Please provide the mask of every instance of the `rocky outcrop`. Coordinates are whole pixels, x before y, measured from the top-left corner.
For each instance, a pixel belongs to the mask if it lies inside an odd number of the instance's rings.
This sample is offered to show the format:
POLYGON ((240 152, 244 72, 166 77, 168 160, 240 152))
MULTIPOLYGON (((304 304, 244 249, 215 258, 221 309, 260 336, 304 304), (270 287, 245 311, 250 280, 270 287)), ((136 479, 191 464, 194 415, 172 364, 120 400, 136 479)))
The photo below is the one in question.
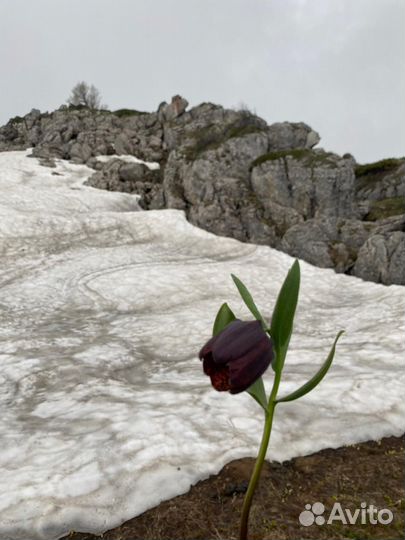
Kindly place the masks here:
POLYGON ((150 168, 145 163, 128 162, 121 159, 118 156, 110 156, 113 158, 104 163, 100 162, 96 158, 92 161, 92 165, 97 171, 87 182, 88 185, 101 189, 131 193, 135 193, 141 195, 140 206, 145 209, 161 209, 165 207, 164 203, 162 185, 162 172, 159 166, 150 168))
POLYGON ((330 218, 339 216, 354 217, 356 213, 356 203, 353 198, 355 179, 352 163, 334 154, 319 150, 297 149, 299 150, 286 150, 282 152, 270 152, 259 157, 252 163, 251 180, 253 190, 262 199, 265 206, 270 208, 273 204, 292 209, 305 221, 309 219, 324 217, 330 218))
MULTIPOLYGON (((392 160, 375 164, 371 167, 378 178, 373 177, 372 199, 367 198, 371 188, 368 180, 364 179, 366 169, 359 167, 351 155, 341 156, 310 147, 316 139, 313 131, 305 124, 293 125, 277 124, 265 127, 251 116, 247 126, 233 131, 230 138, 226 121, 214 129, 201 127, 187 137, 184 128, 176 132, 175 146, 166 164, 163 184, 164 196, 167 206, 184 209, 191 223, 220 235, 231 236, 243 241, 269 245, 314 264, 386 284, 405 284, 405 264, 399 265, 396 261, 401 258, 403 239, 397 233, 405 230, 403 219, 386 220, 391 216, 405 215, 405 200, 401 192, 405 187, 404 160, 392 160), (379 243, 384 246, 384 256, 374 257, 374 235, 378 235, 379 243), (381 216, 372 217, 381 209, 381 216)), ((214 110, 212 114, 219 115, 221 111, 214 110)))
POLYGON ((319 134, 303 123, 293 123, 286 122, 282 123, 275 123, 268 127, 269 146, 275 151, 289 150, 293 148, 312 148, 320 142, 319 134))
POLYGON ((170 105, 165 102, 161 103, 158 109, 158 117, 161 123, 169 122, 184 113, 187 108, 189 104, 187 100, 178 95, 172 97, 170 105))
POLYGON ((10 120, 7 125, 0 129, 0 151, 33 147, 32 156, 48 161, 57 158, 68 159, 78 163, 91 163, 91 158, 99 155, 130 154, 149 161, 161 161, 165 155, 162 142, 163 130, 157 113, 145 113, 124 109, 113 113, 101 110, 93 110, 81 107, 69 107, 63 106, 53 113, 37 114, 34 110, 23 118, 18 117, 10 120))
POLYGON ((24 117, 11 119, 0 131, 0 150, 33 147, 32 154, 49 166, 55 158, 70 159, 78 163, 85 163, 96 170, 88 184, 99 188, 140 194, 140 205, 145 209, 176 208, 184 210, 191 223, 219 235, 231 236, 240 240, 271 246, 303 259, 313 264, 385 284, 405 284, 405 159, 391 159, 368 165, 358 165, 350 154, 340 156, 314 147, 320 142, 319 135, 304 123, 277 123, 269 125, 262 119, 246 110, 231 110, 206 102, 187 111, 188 102, 180 96, 174 96, 170 104, 162 103, 156 113, 142 113, 125 109, 114 112, 62 107, 56 112, 43 114, 35 110, 24 117), (152 169, 143 163, 129 162, 121 155, 130 155, 160 165, 152 169), (100 155, 113 156, 108 162, 97 160, 100 155))
POLYGON ((353 274, 363 279, 388 284, 392 283, 403 284, 405 248, 405 214, 397 216, 390 217, 372 222, 362 222, 372 226, 371 232, 363 244, 358 249, 356 259, 353 270, 353 274))

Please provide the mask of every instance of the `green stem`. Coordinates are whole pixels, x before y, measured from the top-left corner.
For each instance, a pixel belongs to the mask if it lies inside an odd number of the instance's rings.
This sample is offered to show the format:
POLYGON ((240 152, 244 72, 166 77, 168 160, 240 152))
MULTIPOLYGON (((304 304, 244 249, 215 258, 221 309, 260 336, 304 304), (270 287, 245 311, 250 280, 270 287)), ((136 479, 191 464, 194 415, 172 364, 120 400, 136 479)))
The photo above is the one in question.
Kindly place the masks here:
POLYGON ((277 394, 280 381, 281 373, 276 373, 271 394, 269 398, 268 407, 265 413, 265 423, 260 447, 259 451, 245 497, 242 509, 239 540, 247 540, 249 516, 253 497, 261 472, 266 455, 271 433, 277 394))

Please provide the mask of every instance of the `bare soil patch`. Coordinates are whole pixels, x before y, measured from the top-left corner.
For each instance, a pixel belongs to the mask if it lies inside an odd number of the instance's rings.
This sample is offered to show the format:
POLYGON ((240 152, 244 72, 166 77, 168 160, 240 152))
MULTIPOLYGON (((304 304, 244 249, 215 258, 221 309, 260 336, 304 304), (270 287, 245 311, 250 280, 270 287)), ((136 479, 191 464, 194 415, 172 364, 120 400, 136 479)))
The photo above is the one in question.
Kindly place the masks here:
MULTIPOLYGON (((404 538, 405 480, 404 457, 404 438, 389 437, 376 442, 372 441, 340 448, 335 450, 327 449, 308 456, 296 458, 283 463, 266 462, 260 483, 253 502, 250 521, 249 540, 292 540, 311 539, 334 540, 348 539, 369 540, 380 539, 395 540, 404 538), (299 523, 299 516, 306 504, 322 502, 326 509, 323 515, 327 519, 335 502, 339 502, 343 509, 354 511, 364 503, 381 509, 388 508, 393 514, 393 520, 389 525, 362 523, 360 517, 354 525, 334 521, 330 524, 304 526, 299 523)), ((103 540, 203 540, 214 539, 233 540, 238 538, 239 519, 244 493, 254 463, 254 459, 240 459, 227 464, 218 474, 196 484, 185 494, 164 502, 139 516, 102 535, 103 540)), ((93 540, 101 537, 92 534, 73 532, 62 540, 93 540)))

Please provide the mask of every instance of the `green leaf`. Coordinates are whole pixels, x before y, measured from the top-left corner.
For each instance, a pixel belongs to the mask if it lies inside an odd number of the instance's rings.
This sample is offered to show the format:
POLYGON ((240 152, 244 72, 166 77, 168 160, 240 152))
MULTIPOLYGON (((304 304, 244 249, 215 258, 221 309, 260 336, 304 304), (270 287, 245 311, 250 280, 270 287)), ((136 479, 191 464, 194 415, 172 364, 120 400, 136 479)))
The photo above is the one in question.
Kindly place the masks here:
POLYGON ((272 363, 273 371, 278 372, 283 369, 285 358, 293 328, 293 324, 298 298, 300 283, 300 268, 298 260, 295 260, 286 277, 279 293, 273 312, 270 329, 270 333, 276 354, 276 358, 272 363))
POLYGON ((231 322, 236 319, 235 315, 229 307, 227 303, 224 303, 220 308, 215 319, 213 327, 213 336, 218 334, 231 322))
POLYGON ((267 398, 262 377, 259 377, 246 391, 251 395, 263 409, 267 412, 267 398))
POLYGON ((315 375, 306 383, 298 389, 290 394, 286 396, 276 400, 276 403, 292 401, 301 397, 308 393, 318 385, 322 380, 325 376, 329 369, 332 363, 334 357, 336 345, 338 340, 345 331, 340 331, 337 335, 335 339, 334 343, 328 356, 324 363, 315 375))
POLYGON ((235 276, 236 275, 230 274, 243 300, 247 307, 256 319, 261 322, 264 330, 267 328, 267 324, 256 306, 252 296, 245 285, 244 285, 240 279, 235 276))

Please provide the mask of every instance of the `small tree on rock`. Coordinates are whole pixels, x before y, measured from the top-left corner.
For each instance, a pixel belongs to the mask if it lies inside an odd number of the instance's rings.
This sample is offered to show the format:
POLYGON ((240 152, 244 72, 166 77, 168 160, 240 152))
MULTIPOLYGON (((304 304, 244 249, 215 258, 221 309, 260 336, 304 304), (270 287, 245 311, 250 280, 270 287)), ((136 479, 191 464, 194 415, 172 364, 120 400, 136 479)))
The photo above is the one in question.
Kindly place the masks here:
POLYGON ((92 109, 100 109, 101 105, 101 97, 100 93, 97 88, 93 85, 89 86, 86 82, 82 81, 74 86, 71 92, 71 94, 67 101, 69 105, 74 106, 81 106, 86 107, 92 109))

